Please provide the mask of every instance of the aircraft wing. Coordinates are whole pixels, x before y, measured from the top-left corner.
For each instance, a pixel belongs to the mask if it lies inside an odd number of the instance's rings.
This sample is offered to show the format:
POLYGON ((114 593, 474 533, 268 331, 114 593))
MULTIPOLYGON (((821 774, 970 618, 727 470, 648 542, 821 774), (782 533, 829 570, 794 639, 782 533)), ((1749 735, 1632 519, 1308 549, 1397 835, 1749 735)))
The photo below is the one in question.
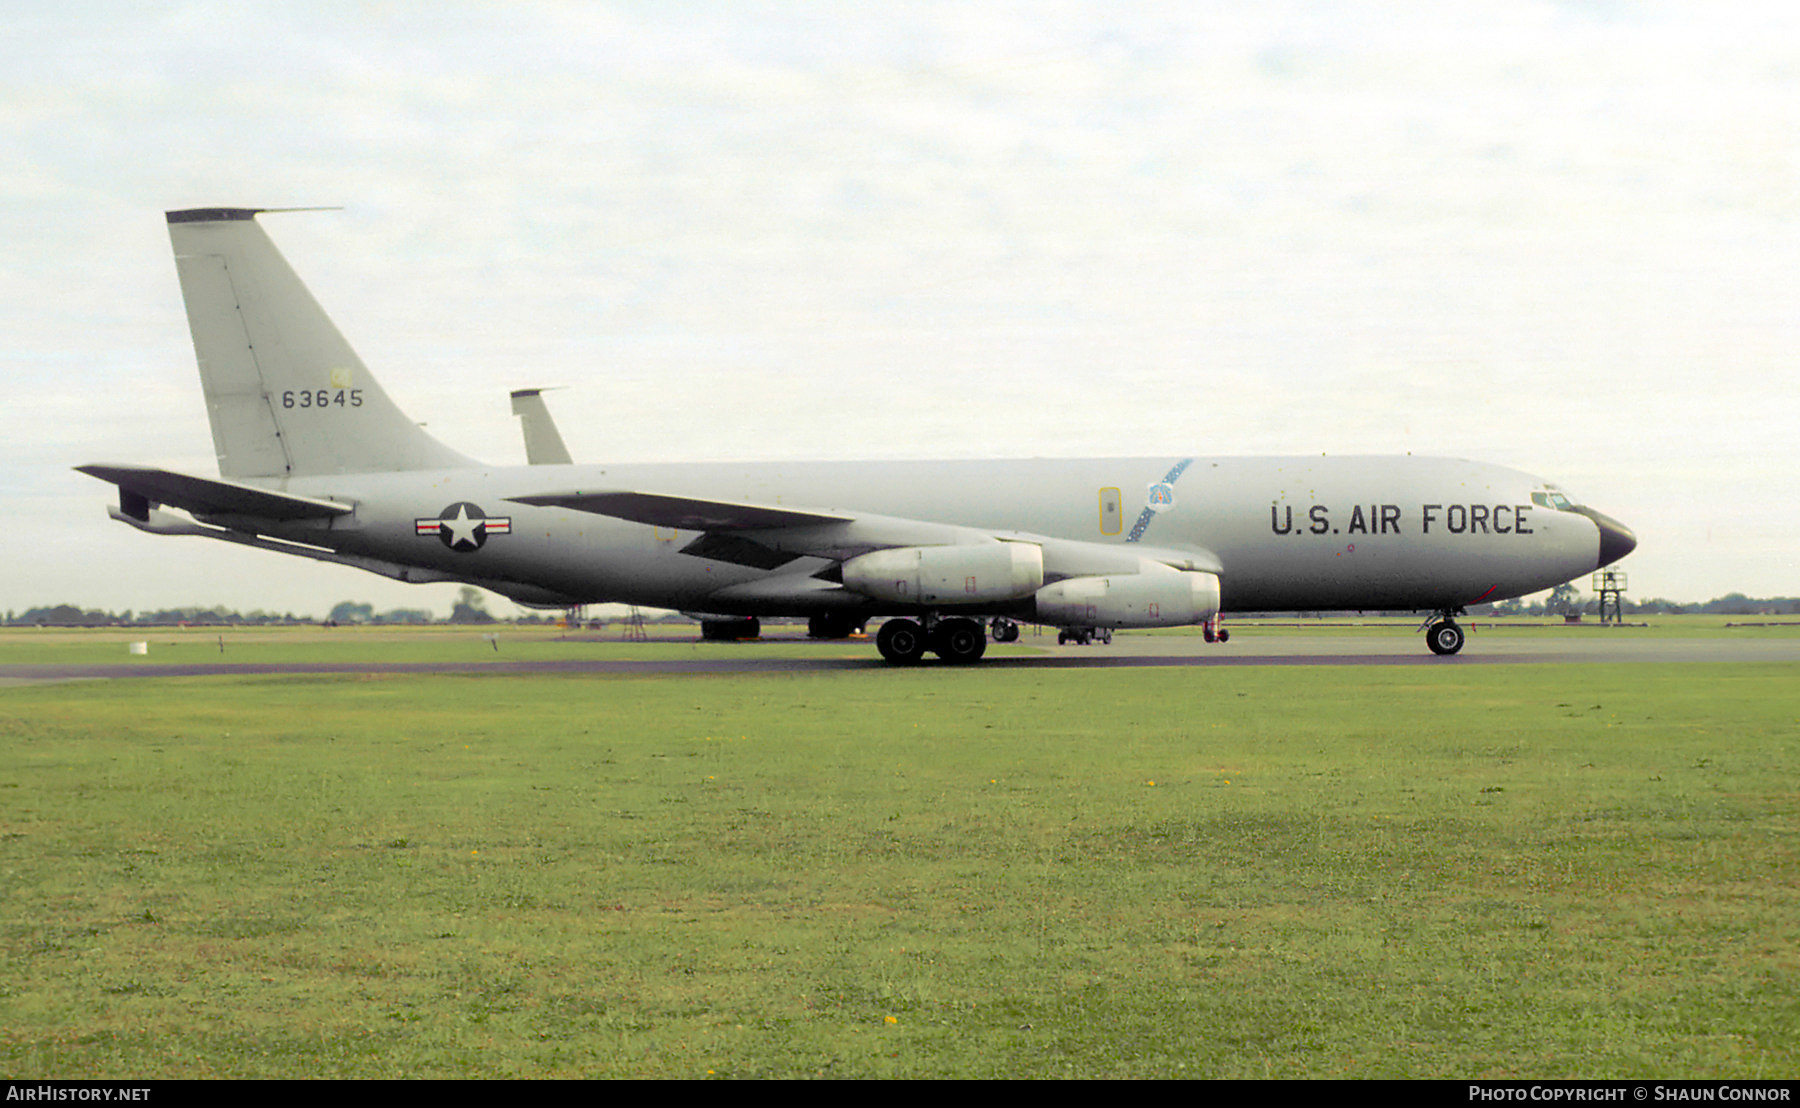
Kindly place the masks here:
POLYGON ((122 500, 133 495, 151 504, 169 505, 199 515, 233 515, 283 521, 330 518, 352 512, 351 505, 284 493, 224 480, 198 477, 152 467, 125 465, 87 465, 74 467, 79 471, 119 486, 122 500))
POLYGON ((1221 573, 1217 556, 1204 549, 1181 550, 1133 544, 1102 544, 1022 533, 994 531, 917 519, 620 490, 601 492, 565 492, 512 497, 513 502, 542 506, 558 506, 660 527, 705 532, 682 551, 696 556, 771 570, 804 555, 844 562, 872 552, 904 547, 966 548, 1024 544, 1040 547, 1049 579, 1137 572, 1141 562, 1151 561, 1174 569, 1221 573))
POLYGON ((810 526, 848 522, 854 517, 833 513, 633 491, 571 492, 512 497, 511 501, 536 506, 556 506, 674 529, 719 532, 810 526))

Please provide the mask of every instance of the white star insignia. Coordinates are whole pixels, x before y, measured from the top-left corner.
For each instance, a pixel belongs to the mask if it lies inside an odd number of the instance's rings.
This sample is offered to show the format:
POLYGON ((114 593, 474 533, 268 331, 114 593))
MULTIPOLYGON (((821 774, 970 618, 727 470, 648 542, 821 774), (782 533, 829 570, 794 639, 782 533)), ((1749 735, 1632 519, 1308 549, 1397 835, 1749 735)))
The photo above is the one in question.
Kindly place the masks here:
POLYGON ((486 521, 482 519, 471 519, 468 515, 466 506, 459 506, 457 517, 443 520, 442 526, 448 530, 450 535, 450 544, 454 547, 465 543, 471 546, 479 545, 475 531, 486 521))

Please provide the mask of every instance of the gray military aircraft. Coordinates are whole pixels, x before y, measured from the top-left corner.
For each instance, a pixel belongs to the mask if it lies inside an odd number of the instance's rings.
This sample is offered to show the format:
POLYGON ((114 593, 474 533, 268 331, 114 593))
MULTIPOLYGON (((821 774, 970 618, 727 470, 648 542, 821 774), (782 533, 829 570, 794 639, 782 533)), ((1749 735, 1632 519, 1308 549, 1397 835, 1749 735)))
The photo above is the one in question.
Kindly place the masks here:
POLYGON ((1201 624, 1211 640, 1222 612, 1363 609, 1425 610, 1427 644, 1436 654, 1457 654, 1466 638, 1454 618, 1469 606, 1543 590, 1621 559, 1636 546, 1632 531, 1539 478, 1490 464, 1423 457, 1187 457, 981 461, 595 465, 563 464, 560 440, 527 466, 487 466, 442 444, 404 414, 359 359, 256 221, 263 209, 211 208, 166 213, 221 473, 216 479, 137 465, 93 464, 78 469, 119 487, 111 517, 153 534, 199 536, 355 567, 406 582, 466 582, 536 607, 613 602, 743 617, 804 616, 825 627, 881 618, 877 648, 891 664, 917 663, 928 651, 949 663, 974 663, 986 651, 985 619, 1004 629, 1022 621, 1087 631, 1201 624))

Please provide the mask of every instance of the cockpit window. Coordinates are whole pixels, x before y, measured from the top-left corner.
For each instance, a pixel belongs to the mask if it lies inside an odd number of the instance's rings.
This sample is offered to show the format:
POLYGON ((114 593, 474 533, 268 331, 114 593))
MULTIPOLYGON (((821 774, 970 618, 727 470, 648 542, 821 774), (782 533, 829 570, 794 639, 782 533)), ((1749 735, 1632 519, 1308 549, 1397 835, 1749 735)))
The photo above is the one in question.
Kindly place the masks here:
POLYGON ((1533 502, 1541 507, 1549 508, 1559 511, 1575 511, 1575 506, 1565 495, 1558 491, 1549 490, 1547 491, 1535 491, 1530 495, 1533 502))

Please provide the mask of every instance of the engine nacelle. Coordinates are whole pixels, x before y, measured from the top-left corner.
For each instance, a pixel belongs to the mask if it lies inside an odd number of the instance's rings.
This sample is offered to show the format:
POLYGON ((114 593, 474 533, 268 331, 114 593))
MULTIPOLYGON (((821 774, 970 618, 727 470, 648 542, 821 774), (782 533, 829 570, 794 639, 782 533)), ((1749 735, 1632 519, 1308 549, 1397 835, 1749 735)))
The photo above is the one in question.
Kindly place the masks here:
POLYGON ((1031 595, 1043 586, 1044 572, 1040 547, 1028 543, 998 542, 990 543, 882 549, 852 558, 841 564, 844 586, 878 600, 896 603, 945 606, 1017 600, 1031 595))
POLYGON ((1036 617, 1039 622, 1062 626, 1107 628, 1180 626, 1202 623, 1216 616, 1221 601, 1218 576, 1203 571, 1180 571, 1158 564, 1147 564, 1139 574, 1076 577, 1041 588, 1036 595, 1036 617))

